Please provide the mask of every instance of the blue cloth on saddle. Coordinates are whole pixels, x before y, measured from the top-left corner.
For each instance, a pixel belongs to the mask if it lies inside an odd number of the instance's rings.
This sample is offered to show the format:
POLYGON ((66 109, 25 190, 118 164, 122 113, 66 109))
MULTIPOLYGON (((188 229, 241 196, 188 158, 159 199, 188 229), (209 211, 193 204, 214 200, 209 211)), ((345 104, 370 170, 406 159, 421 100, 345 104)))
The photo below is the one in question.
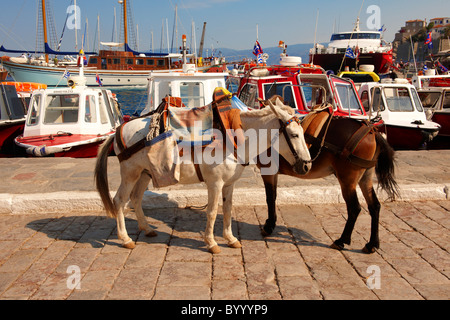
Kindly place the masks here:
POLYGON ((168 107, 168 122, 169 130, 172 130, 178 143, 189 144, 192 146, 201 146, 210 144, 213 140, 213 118, 212 105, 210 104, 206 106, 197 108, 186 108, 168 107))

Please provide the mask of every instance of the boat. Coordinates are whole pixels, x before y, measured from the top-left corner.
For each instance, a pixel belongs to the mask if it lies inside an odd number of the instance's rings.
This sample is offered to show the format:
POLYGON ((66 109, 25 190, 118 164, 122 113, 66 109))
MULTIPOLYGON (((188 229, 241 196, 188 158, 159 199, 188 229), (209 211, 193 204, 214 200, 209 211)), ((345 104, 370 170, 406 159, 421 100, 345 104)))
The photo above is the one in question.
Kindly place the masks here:
MULTIPOLYGON (((8 56, 2 57, 2 63, 4 67, 17 82, 37 82, 44 83, 50 87, 56 87, 64 80, 62 76, 65 70, 73 75, 77 75, 80 63, 87 63, 84 74, 87 80, 85 85, 96 87, 100 81, 103 86, 112 87, 137 86, 144 87, 148 84, 148 72, 157 70, 164 71, 181 68, 180 60, 182 55, 178 53, 155 53, 151 52, 143 53, 132 50, 128 45, 127 0, 120 1, 124 8, 124 43, 102 43, 111 48, 123 48, 123 50, 100 50, 98 54, 94 53, 84 59, 79 60, 77 64, 49 61, 48 54, 69 56, 73 55, 77 56, 79 52, 65 52, 55 51, 50 48, 47 42, 44 43, 45 60, 39 59, 31 60, 23 55, 17 58, 8 56)), ((200 69, 205 72, 213 72, 219 70, 226 70, 226 66, 221 59, 202 59, 200 69)), ((17 50, 9 50, 1 46, 0 51, 14 53, 22 52, 17 50)), ((42 0, 43 19, 46 20, 45 9, 45 0, 42 0)), ((192 53, 190 57, 193 62, 197 61, 192 53)), ((44 23, 44 35, 46 32, 44 23)))
POLYGON ((17 151, 15 147, 14 138, 23 132, 24 128, 26 113, 26 103, 18 94, 15 86, 10 84, 0 83, 0 157, 11 157, 15 155, 17 151))
POLYGON ((336 74, 347 69, 349 71, 358 70, 360 66, 371 66, 375 67, 372 71, 378 74, 384 74, 388 73, 393 62, 393 49, 391 44, 384 41, 382 35, 382 31, 360 31, 360 19, 358 17, 354 30, 349 32, 341 32, 333 34, 327 48, 323 45, 317 44, 310 51, 310 63, 319 65, 326 70, 331 70, 336 74))
POLYGON ((182 35, 182 70, 172 70, 164 72, 151 72, 148 78, 148 103, 140 115, 144 115, 156 109, 166 96, 179 97, 185 106, 189 108, 202 107, 209 104, 213 101, 214 90, 218 87, 226 87, 225 80, 228 75, 228 72, 211 72, 207 73, 203 72, 194 64, 187 63, 186 35, 182 35))
POLYGON ((450 78, 449 74, 444 76, 418 76, 413 78, 413 83, 418 86, 417 90, 421 101, 426 111, 427 117, 428 119, 440 124, 441 128, 437 136, 430 145, 431 148, 439 148, 450 149, 450 78))
POLYGON ((415 87, 405 79, 383 79, 380 83, 374 82, 362 83, 359 92, 360 98, 371 119, 377 118, 381 118, 384 123, 383 129, 389 143, 394 149, 401 150, 414 150, 425 149, 428 145, 436 136, 441 128, 439 124, 435 122, 427 120, 426 114, 415 87))
POLYGON ((15 138, 15 144, 30 156, 41 157, 49 156, 58 157, 87 158, 96 157, 99 145, 111 135, 115 133, 116 129, 124 120, 111 91, 100 88, 87 88, 86 79, 83 75, 84 67, 80 66, 79 76, 72 76, 67 79, 68 87, 62 88, 41 89, 34 91, 31 97, 23 134, 15 138))
POLYGON ((328 73, 320 66, 308 64, 301 64, 300 57, 290 57, 286 59, 286 54, 284 51, 280 56, 280 64, 269 66, 261 65, 252 67, 242 75, 234 76, 230 74, 231 82, 238 81, 237 97, 246 105, 251 108, 258 109, 262 107, 261 100, 266 100, 276 95, 282 97, 285 104, 291 106, 300 115, 306 115, 312 111, 315 106, 329 103, 332 107, 336 116, 352 117, 358 119, 366 119, 368 118, 359 100, 354 84, 351 80, 344 79, 328 73))

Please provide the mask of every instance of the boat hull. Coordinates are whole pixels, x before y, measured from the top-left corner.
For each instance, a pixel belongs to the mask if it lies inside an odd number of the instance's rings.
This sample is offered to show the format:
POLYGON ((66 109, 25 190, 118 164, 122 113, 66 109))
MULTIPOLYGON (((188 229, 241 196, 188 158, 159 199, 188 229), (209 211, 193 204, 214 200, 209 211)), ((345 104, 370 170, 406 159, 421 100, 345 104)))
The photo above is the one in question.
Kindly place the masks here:
MULTIPOLYGON (((14 63, 9 61, 4 61, 3 64, 15 81, 20 82, 32 82, 43 83, 50 87, 62 86, 66 86, 66 79, 62 78, 66 69, 64 68, 38 66, 14 63)), ((101 70, 85 68, 84 73, 87 80, 86 86, 98 87, 99 85, 96 80, 96 76, 98 75, 102 82, 102 86, 112 87, 135 86, 146 86, 148 82, 149 71, 117 70, 101 70)), ((79 75, 79 68, 67 68, 71 75, 79 75)))
POLYGON ((0 124, 0 157, 8 157, 15 156, 17 149, 13 140, 18 136, 24 132, 25 119, 20 121, 13 121, 5 122, 0 124))
MULTIPOLYGON (((345 58, 343 64, 344 54, 315 54, 310 56, 310 63, 321 66, 324 70, 332 70, 336 75, 340 71, 344 71, 346 66, 351 70, 356 68, 356 59, 345 58)), ((378 74, 383 74, 388 73, 391 66, 393 62, 392 53, 362 53, 359 57, 358 65, 374 65, 375 67, 374 72, 378 74)))
POLYGON ((426 128, 406 126, 388 124, 384 123, 386 124, 379 130, 383 132, 387 135, 387 141, 394 149, 399 150, 418 150, 426 148, 428 143, 437 135, 439 129, 433 128, 426 128))
POLYGON ((73 135, 57 136, 50 135, 30 137, 26 137, 20 136, 15 139, 15 143, 20 147, 24 149, 29 156, 40 157, 60 157, 83 158, 93 158, 97 156, 99 147, 112 133, 111 134, 99 136, 89 135, 73 135))

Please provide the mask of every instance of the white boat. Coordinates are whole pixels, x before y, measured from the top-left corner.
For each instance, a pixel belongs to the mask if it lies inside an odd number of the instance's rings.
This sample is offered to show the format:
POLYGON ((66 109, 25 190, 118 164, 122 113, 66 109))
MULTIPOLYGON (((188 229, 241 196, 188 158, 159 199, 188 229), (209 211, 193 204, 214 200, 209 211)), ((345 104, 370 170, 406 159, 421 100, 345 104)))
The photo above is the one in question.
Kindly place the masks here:
POLYGON ((384 123, 384 128, 389 144, 396 149, 416 150, 425 148, 430 141, 437 135, 441 127, 438 123, 427 120, 426 114, 415 87, 409 83, 406 79, 397 79, 393 81, 390 79, 383 79, 381 83, 377 82, 362 83, 359 90, 359 95, 364 107, 372 119, 381 117, 384 123))
POLYGON ((116 129, 123 121, 122 115, 114 98, 111 91, 99 88, 89 88, 85 85, 86 80, 83 76, 83 66, 79 71, 80 76, 68 78, 68 83, 71 87, 52 89, 42 89, 34 91, 31 98, 23 134, 15 138, 15 143, 30 155, 39 157, 46 156, 84 158, 96 157, 99 145, 111 135, 115 133, 116 129))
POLYGON ((204 73, 198 70, 195 64, 188 64, 186 57, 186 39, 183 34, 183 61, 182 70, 175 70, 164 72, 151 72, 149 76, 148 87, 148 101, 146 106, 140 115, 143 115, 155 110, 166 96, 179 97, 185 106, 191 108, 198 107, 202 107, 209 104, 213 101, 214 90, 218 87, 226 88, 225 80, 229 73, 217 72, 204 73))

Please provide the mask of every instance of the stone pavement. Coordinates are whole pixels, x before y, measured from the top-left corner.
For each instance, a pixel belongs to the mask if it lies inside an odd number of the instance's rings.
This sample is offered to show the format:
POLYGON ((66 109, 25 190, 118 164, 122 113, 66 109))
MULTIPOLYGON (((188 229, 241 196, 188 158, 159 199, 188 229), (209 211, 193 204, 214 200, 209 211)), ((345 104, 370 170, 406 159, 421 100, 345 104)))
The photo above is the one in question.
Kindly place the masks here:
MULTIPOLYGON (((255 168, 249 167, 236 185, 233 224, 233 231, 243 245, 241 249, 229 249, 222 237, 222 214, 218 215, 215 231, 222 253, 213 256, 207 252, 202 237, 206 223, 205 211, 185 209, 186 205, 206 204, 206 192, 203 185, 178 186, 146 192, 145 199, 147 220, 158 233, 158 237, 148 238, 138 230, 134 213, 127 214, 127 230, 137 244, 134 250, 123 249, 117 237, 115 220, 106 217, 94 188, 92 175, 95 159, 0 159, 0 172, 3 178, 0 188, 0 299, 102 299, 253 300, 406 299, 450 299, 450 203, 448 199, 450 150, 398 152, 397 180, 401 186, 402 201, 383 204, 380 220, 381 248, 373 255, 364 255, 360 250, 369 239, 370 217, 364 210, 356 223, 352 245, 339 253, 328 246, 341 235, 347 213, 334 177, 309 181, 280 176, 278 228, 271 237, 263 238, 260 233, 262 225, 267 217, 262 182, 255 168)), ((111 190, 117 190, 119 173, 117 159, 110 157, 109 175, 111 190)))
POLYGON ((439 299, 448 300, 450 296, 450 222, 449 218, 450 201, 427 201, 408 203, 389 203, 384 205, 381 215, 381 248, 373 255, 362 254, 360 250, 368 240, 371 217, 364 211, 356 224, 352 245, 342 252, 327 247, 339 236, 345 222, 345 205, 279 205, 279 225, 273 236, 262 238, 260 228, 266 217, 266 209, 262 206, 235 206, 233 228, 243 245, 241 249, 229 249, 221 236, 222 215, 217 216, 216 237, 223 252, 214 256, 207 252, 201 236, 207 221, 204 212, 173 208, 155 210, 147 213, 147 220, 157 231, 158 237, 148 238, 138 230, 134 216, 129 215, 126 222, 129 233, 138 242, 134 250, 122 248, 115 232, 115 221, 104 216, 101 212, 93 213, 80 212, 67 214, 17 215, 2 216, 0 227, 0 299, 86 299, 223 300, 319 300, 339 299, 352 300, 379 299, 383 300, 400 299, 408 300, 439 299))

